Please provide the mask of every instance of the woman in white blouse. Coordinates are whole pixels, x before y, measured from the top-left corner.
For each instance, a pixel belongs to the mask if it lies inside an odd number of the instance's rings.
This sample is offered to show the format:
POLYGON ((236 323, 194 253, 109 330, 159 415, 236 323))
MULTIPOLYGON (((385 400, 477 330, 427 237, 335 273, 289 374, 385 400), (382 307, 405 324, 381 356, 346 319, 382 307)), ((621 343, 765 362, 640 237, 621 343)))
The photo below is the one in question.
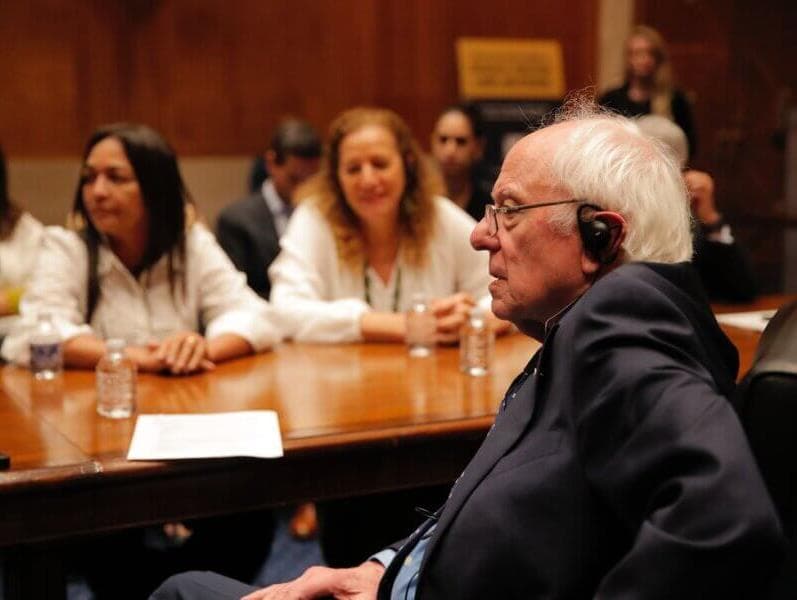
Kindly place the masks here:
POLYGON ((438 195, 443 181, 421 153, 406 124, 392 111, 374 108, 356 108, 343 113, 331 124, 328 150, 319 173, 298 193, 303 201, 296 210, 281 241, 281 254, 268 270, 272 285, 271 299, 287 335, 301 341, 328 342, 374 341, 404 341, 406 328, 404 313, 417 292, 431 298, 439 344, 457 342, 460 328, 475 302, 488 299, 488 257, 471 249, 468 239, 475 223, 465 212, 438 195))
POLYGON ((24 362, 27 358, 27 335, 37 314, 49 311, 64 340, 64 361, 67 366, 92 369, 105 351, 105 338, 126 338, 129 352, 141 371, 184 374, 213 368, 217 362, 264 349, 279 339, 268 306, 247 287, 244 276, 236 271, 209 231, 199 224, 186 222, 189 200, 173 151, 159 134, 146 126, 122 123, 102 127, 91 136, 86 147, 73 211, 84 225, 77 233, 57 227, 47 227, 36 271, 20 307, 28 327, 17 330, 5 340, 2 351, 5 358, 24 362))
MULTIPOLYGON (((19 300, 33 269, 44 229, 41 223, 14 203, 8 193, 6 161, 1 149, 0 152, 0 317, 17 313, 19 300)), ((2 324, 0 328, 0 334, 8 331, 2 324)))

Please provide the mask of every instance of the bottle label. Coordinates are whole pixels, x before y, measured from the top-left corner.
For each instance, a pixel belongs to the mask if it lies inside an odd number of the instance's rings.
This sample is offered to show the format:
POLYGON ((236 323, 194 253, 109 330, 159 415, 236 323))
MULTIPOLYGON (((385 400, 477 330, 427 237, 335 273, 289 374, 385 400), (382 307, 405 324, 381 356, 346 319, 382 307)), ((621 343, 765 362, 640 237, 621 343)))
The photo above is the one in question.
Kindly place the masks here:
POLYGON ((30 343, 30 362, 32 371, 50 370, 55 371, 60 370, 62 363, 62 351, 60 342, 42 344, 34 343, 30 343))

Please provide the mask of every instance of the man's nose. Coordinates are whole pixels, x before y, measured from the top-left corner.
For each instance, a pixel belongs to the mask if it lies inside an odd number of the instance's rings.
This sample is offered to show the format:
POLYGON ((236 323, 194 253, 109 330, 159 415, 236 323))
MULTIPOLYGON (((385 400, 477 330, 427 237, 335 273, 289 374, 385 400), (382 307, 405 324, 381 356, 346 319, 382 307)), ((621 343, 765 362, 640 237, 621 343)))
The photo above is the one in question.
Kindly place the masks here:
POLYGON ((492 252, 496 251, 499 246, 498 238, 497 235, 491 235, 488 230, 488 222, 486 217, 483 217, 476 225, 473 230, 470 237, 470 242, 473 248, 477 250, 484 250, 492 252))

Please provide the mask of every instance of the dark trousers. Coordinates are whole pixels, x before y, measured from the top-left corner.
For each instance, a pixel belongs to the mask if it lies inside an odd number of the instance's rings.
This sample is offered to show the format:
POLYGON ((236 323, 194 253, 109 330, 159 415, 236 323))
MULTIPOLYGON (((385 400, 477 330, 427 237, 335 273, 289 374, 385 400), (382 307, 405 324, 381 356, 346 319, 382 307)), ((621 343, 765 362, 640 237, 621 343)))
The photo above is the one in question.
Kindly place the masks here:
POLYGON ((270 510, 190 521, 186 524, 194 531, 186 542, 178 546, 159 547, 151 541, 153 530, 136 529, 98 538, 87 543, 78 550, 76 570, 84 575, 98 600, 139 600, 146 597, 169 576, 186 571, 209 570, 244 581, 253 581, 259 568, 268 555, 274 532, 274 517, 270 510))
POLYGON ((238 600, 243 596, 256 590, 257 588, 227 577, 211 572, 192 571, 173 576, 168 579, 150 596, 150 600, 238 600))

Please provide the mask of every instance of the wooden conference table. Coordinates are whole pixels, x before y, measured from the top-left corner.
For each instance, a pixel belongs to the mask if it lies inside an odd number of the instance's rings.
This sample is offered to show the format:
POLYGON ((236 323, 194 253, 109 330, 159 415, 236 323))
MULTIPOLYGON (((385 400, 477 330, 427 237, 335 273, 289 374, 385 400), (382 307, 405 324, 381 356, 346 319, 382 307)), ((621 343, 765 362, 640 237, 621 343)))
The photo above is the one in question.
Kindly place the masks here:
MULTIPOLYGON (((32 590, 21 590, 44 580, 36 565, 44 550, 75 536, 146 524, 231 512, 309 499, 329 498, 452 481, 470 459, 491 423, 503 393, 534 352, 537 343, 518 334, 497 340, 493 372, 485 377, 470 377, 458 372, 458 349, 440 347, 430 359, 409 358, 403 346, 371 344, 334 346, 285 344, 271 352, 226 363, 209 373, 181 378, 139 375, 138 408, 141 413, 212 412, 274 408, 279 414, 285 454, 280 460, 228 459, 129 463, 125 458, 135 419, 113 421, 95 414, 94 372, 69 371, 53 382, 38 382, 25 370, 6 365, 0 372, 0 451, 11 455, 11 469, 0 473, 0 549, 5 548, 7 574, 14 582, 8 596, 26 597, 32 590)), ((725 329, 740 351, 741 373, 750 366, 759 334, 730 327, 725 329)), ((717 305, 717 312, 777 307, 790 298, 772 295, 746 306, 717 305)), ((37 589, 35 598, 53 591, 37 589)))

